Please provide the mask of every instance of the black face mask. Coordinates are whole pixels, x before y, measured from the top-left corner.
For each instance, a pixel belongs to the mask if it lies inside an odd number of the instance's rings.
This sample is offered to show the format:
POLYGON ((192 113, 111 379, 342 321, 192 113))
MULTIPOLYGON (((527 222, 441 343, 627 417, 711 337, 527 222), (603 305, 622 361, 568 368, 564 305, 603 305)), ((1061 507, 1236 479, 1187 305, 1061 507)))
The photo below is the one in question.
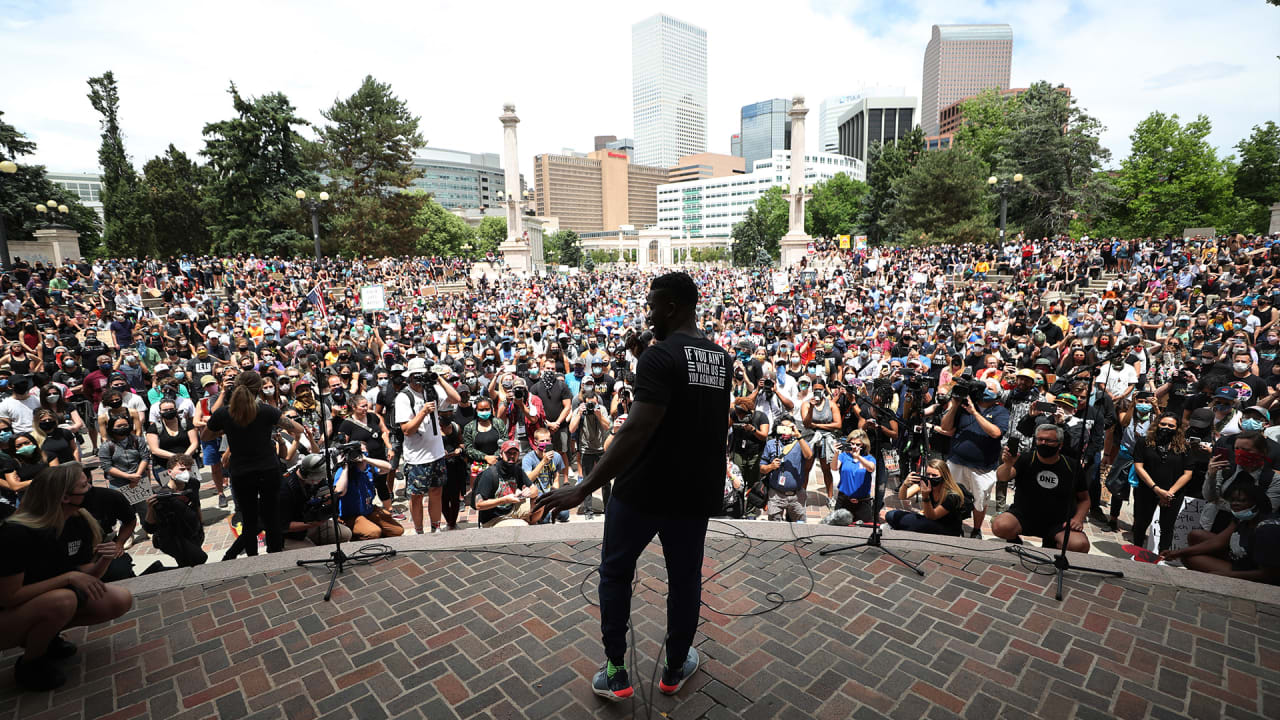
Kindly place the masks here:
POLYGON ((119 398, 117 398, 107 401, 108 407, 114 408, 118 408, 122 406, 123 400, 119 398))
POLYGON ((41 431, 47 434, 56 428, 57 424, 55 420, 49 419, 45 419, 47 420, 42 420, 39 424, 41 431))
POLYGON ((1166 428, 1161 428, 1157 427, 1155 436, 1158 443, 1163 444, 1168 444, 1173 440, 1177 430, 1166 428))
POLYGON ((115 437, 126 437, 129 433, 129 429, 126 427, 114 427, 110 429, 110 434, 115 437))
POLYGON ((172 419, 177 417, 178 413, 176 409, 169 409, 167 410, 162 410, 160 413, 161 417, 167 419, 172 419))
POLYGON ((1036 443, 1035 447, 1037 455, 1042 458, 1049 458, 1057 455, 1060 449, 1060 445, 1053 443, 1036 443))

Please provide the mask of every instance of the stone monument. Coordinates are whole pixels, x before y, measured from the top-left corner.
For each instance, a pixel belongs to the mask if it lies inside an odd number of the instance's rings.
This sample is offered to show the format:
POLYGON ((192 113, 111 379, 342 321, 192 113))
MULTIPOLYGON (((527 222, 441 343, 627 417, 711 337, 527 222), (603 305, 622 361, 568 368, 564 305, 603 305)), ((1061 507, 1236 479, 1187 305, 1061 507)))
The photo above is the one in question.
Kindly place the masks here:
POLYGON ((1271 215, 1270 217, 1269 232, 1271 234, 1280 233, 1280 201, 1270 206, 1271 215))
POLYGON ((520 121, 515 112, 514 103, 506 103, 503 107, 503 114, 498 118, 503 126, 504 140, 504 155, 503 160, 505 201, 507 228, 507 239, 499 245, 507 268, 518 273, 529 273, 535 269, 530 245, 524 231, 521 207, 521 193, 518 160, 517 125, 520 121))
POLYGON ((811 240, 804 230, 805 214, 805 201, 812 196, 806 193, 804 185, 805 165, 805 117, 808 111, 804 104, 804 96, 798 95, 793 98, 788 115, 791 121, 790 184, 790 193, 786 196, 789 202, 789 220, 788 231, 781 241, 781 267, 786 268, 798 263, 807 253, 807 248, 811 240))
POLYGON ((9 250, 11 257, 19 258, 31 264, 39 261, 47 265, 60 266, 66 259, 77 260, 81 259, 79 244, 79 233, 74 229, 64 225, 56 224, 37 228, 34 232, 34 241, 9 241, 9 250))

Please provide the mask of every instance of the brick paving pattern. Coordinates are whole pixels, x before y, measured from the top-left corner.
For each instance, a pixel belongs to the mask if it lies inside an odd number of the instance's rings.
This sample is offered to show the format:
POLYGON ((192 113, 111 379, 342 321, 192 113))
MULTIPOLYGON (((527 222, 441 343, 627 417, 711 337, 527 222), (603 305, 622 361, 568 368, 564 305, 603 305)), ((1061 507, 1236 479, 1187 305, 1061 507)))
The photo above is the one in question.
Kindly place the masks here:
MULTIPOLYGON (((909 552, 928 572, 923 579, 872 550, 819 558, 820 545, 754 542, 714 535, 709 538, 705 573, 724 572, 706 585, 705 602, 723 612, 748 613, 771 605, 763 595, 771 590, 796 599, 810 582, 798 554, 807 557, 817 584, 809 597, 758 617, 732 619, 705 609, 696 642, 705 664, 675 699, 654 694, 652 710, 672 718, 1212 718, 1280 717, 1280 608, 1170 587, 1071 575, 1064 603, 1053 601, 1050 578, 1008 563, 1002 551, 982 560, 909 552)), ((139 597, 131 613, 111 625, 66 633, 82 650, 67 666, 70 683, 57 694, 18 694, 12 686, 11 650, 0 663, 0 718, 39 720, 86 718, 447 718, 644 717, 642 703, 603 704, 591 694, 587 678, 602 664, 597 611, 578 594, 581 581, 594 601, 594 578, 589 567, 468 550, 415 553, 347 571, 331 604, 321 601, 328 573, 294 569, 139 597)), ((664 628, 663 561, 656 544, 642 557, 633 618, 637 661, 629 661, 639 693, 647 687, 664 628)), ((598 562, 599 540, 500 547, 504 551, 598 562)))

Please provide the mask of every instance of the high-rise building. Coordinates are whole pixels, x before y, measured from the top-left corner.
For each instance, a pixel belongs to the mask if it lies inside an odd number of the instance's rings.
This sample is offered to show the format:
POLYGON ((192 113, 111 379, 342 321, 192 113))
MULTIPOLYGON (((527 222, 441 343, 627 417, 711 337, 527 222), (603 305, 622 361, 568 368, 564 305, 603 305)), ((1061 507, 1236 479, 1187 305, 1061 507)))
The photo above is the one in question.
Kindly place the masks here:
POLYGON ((48 171, 46 175, 47 179, 77 197, 81 204, 96 211, 101 221, 104 217, 104 207, 101 198, 103 184, 99 173, 79 173, 48 171))
POLYGON ((668 182, 675 183, 731 175, 738 175, 747 173, 745 160, 739 157, 714 153, 700 153, 679 158, 675 167, 671 168, 668 173, 668 182))
POLYGON ((614 135, 596 135, 594 138, 594 150, 598 151, 599 150, 606 149, 607 144, 613 142, 617 142, 617 137, 614 135))
POLYGON ((833 153, 838 152, 838 128, 840 116, 851 106, 864 97, 899 97, 907 94, 903 86, 884 86, 882 87, 865 87, 854 94, 828 97, 821 102, 819 110, 819 151, 833 153))
POLYGON ((866 162, 871 143, 876 142, 884 143, 893 142, 907 134, 916 125, 917 113, 917 98, 908 96, 894 97, 864 97, 846 109, 838 121, 838 153, 866 162))
POLYGON ((731 136, 730 143, 730 155, 736 157, 742 157, 742 142, 740 134, 735 133, 731 136))
POLYGON ((774 150, 790 150, 791 123, 787 113, 791 103, 787 99, 776 98, 746 105, 741 108, 740 121, 741 156, 746 160, 746 170, 750 170, 754 161, 772 157, 774 150))
POLYGON ((992 88, 1004 90, 1009 88, 1013 37, 1011 26, 1004 24, 985 25, 935 25, 924 56, 920 123, 926 135, 939 134, 940 111, 959 100, 992 88))
POLYGON ((625 225, 644 227, 657 223, 656 187, 668 181, 666 168, 633 165, 626 153, 605 148, 583 156, 544 154, 535 157, 536 212, 540 216, 558 218, 560 228, 582 233, 589 232, 615 231, 625 225))
MULTIPOLYGON (((715 238, 726 240, 730 237, 733 225, 741 221, 760 196, 770 187, 788 185, 791 151, 776 150, 770 158, 757 161, 752 172, 662 185, 657 188, 658 227, 675 235, 693 238, 715 238)), ((830 153, 811 153, 805 155, 804 183, 809 186, 843 173, 856 180, 866 181, 865 164, 860 160, 830 153)))
POLYGON ((635 144, 633 138, 622 138, 607 143, 604 149, 612 150, 626 153, 629 157, 634 156, 635 144))
MULTIPOLYGON (((498 153, 475 153, 427 147, 421 150, 419 156, 413 159, 413 166, 423 174, 411 183, 410 188, 426 191, 441 205, 447 209, 493 207, 498 205, 497 194, 505 186, 505 175, 498 153)), ((520 187, 525 188, 524 178, 520 177, 520 187)))
POLYGON ((706 30, 664 14, 657 14, 632 26, 633 128, 636 144, 635 161, 637 165, 669 168, 681 156, 705 151, 707 144, 707 73, 706 30))

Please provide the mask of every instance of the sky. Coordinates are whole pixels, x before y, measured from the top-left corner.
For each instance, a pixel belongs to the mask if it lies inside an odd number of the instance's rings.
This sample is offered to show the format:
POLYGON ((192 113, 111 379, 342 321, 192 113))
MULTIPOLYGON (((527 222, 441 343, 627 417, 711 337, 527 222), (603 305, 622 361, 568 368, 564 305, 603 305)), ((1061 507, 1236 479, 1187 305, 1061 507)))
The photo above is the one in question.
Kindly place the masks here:
POLYGON ((1018 88, 1040 80, 1069 86, 1081 106, 1107 126, 1101 138, 1115 165, 1128 153, 1130 132, 1154 109, 1188 118, 1205 113, 1214 124, 1210 140, 1224 155, 1257 124, 1280 118, 1280 9, 1262 0, 982 0, 686 0, 680 3, 547 1, 539 2, 424 0, 417 2, 264 0, 220 3, 63 0, 0 0, 0 112, 39 145, 37 155, 20 159, 61 171, 97 171, 98 117, 86 99, 86 78, 112 69, 119 83, 126 148, 138 167, 172 143, 193 157, 203 146, 202 125, 231 116, 230 82, 249 96, 282 90, 309 121, 324 122, 320 112, 355 91, 366 74, 388 83, 421 119, 421 133, 430 146, 473 152, 502 152, 502 103, 515 102, 519 117, 520 170, 531 180, 533 155, 568 148, 590 152, 594 134, 632 137, 630 25, 661 11, 705 28, 708 34, 708 151, 727 153, 742 105, 774 97, 806 96, 809 113, 808 150, 817 150, 818 107, 823 98, 851 93, 866 85, 901 86, 919 96, 924 52, 933 23, 1009 23, 1014 33, 1011 85, 1018 88))

